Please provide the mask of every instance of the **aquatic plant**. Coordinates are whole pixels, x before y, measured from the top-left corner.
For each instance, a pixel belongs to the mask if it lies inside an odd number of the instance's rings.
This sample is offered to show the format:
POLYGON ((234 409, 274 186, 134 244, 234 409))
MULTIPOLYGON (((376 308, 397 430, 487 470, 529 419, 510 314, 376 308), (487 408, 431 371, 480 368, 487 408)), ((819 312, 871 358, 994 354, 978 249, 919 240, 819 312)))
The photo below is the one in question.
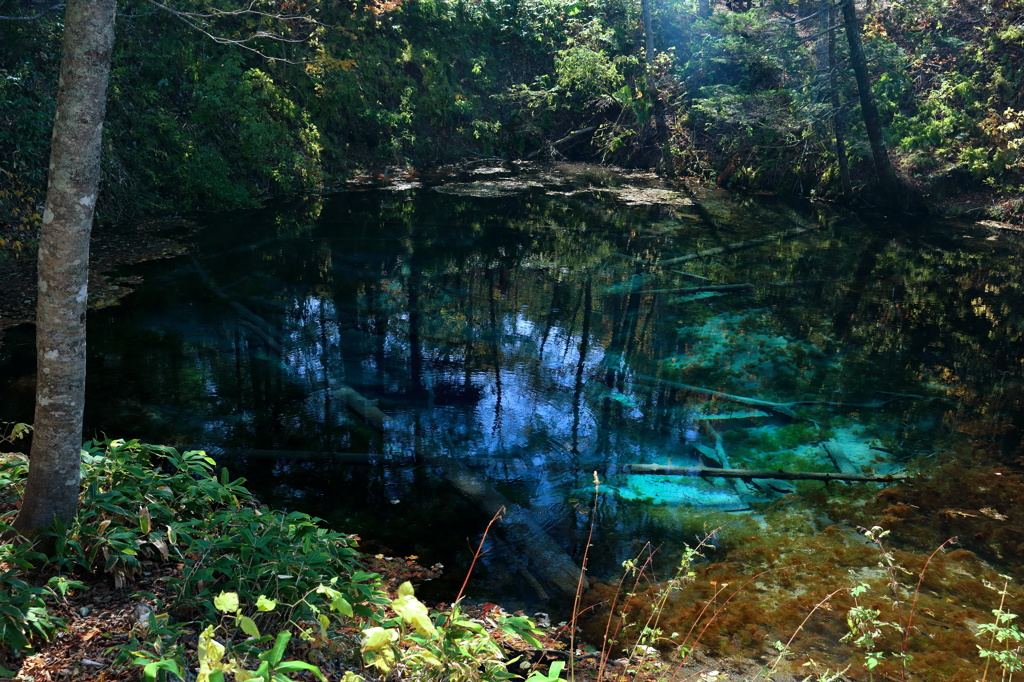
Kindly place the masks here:
POLYGON ((795 540, 799 519, 771 510, 765 520, 775 532, 747 538, 721 553, 705 543, 699 555, 687 553, 683 558, 684 573, 658 580, 654 549, 625 565, 630 580, 594 586, 583 603, 589 614, 582 622, 584 637, 631 662, 655 649, 682 668, 699 647, 712 656, 744 655, 764 660, 763 671, 747 679, 770 679, 775 672, 809 669, 819 681, 845 679, 844 674, 863 675, 854 679, 947 680, 954 682, 974 682, 986 674, 981 667, 997 662, 1005 679, 1021 664, 1021 633, 1012 622, 1024 594, 972 554, 961 549, 947 551, 954 540, 947 540, 925 555, 888 546, 889 533, 876 525, 855 534, 836 525, 809 534, 811 546, 795 540), (990 610, 992 589, 1001 595, 998 608, 990 610), (980 625, 988 609, 994 617, 989 625, 980 625))

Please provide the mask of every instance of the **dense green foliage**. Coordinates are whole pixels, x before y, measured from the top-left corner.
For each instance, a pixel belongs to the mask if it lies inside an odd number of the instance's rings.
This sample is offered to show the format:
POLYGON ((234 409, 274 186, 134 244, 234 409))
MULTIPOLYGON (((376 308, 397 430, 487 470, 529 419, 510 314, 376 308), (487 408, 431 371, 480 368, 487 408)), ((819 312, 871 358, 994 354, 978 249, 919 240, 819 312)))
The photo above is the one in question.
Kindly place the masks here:
MULTIPOLYGON (((287 673, 318 670, 309 662, 285 661, 287 645, 293 636, 323 662, 336 659, 385 671, 400 670, 422 679, 508 679, 504 651, 480 625, 461 615, 457 604, 449 611, 431 615, 406 582, 393 600, 385 596, 379 575, 362 570, 352 537, 324 528, 317 519, 298 512, 278 512, 257 506, 241 480, 229 480, 225 469, 217 476, 213 460, 198 450, 182 453, 168 447, 117 440, 87 443, 82 455, 83 489, 79 515, 68 528, 55 527, 56 549, 50 557, 38 552, 31 543, 0 543, 0 654, 21 654, 48 640, 66 621, 53 615, 52 604, 72 590, 89 589, 85 583, 66 576, 111 575, 118 588, 132 584, 141 575, 142 561, 180 564, 180 575, 169 579, 164 602, 151 593, 138 595, 157 607, 143 614, 129 641, 111 651, 117 663, 143 665, 146 679, 158 679, 164 670, 180 675, 197 664, 209 673, 236 673, 236 679, 288 680, 287 673), (197 652, 185 647, 187 629, 205 626, 197 652), (249 670, 253 677, 237 676, 249 670)), ((9 509, 22 493, 28 462, 21 454, 0 455, 0 504, 9 509)), ((504 631, 536 644, 533 624, 522 616, 499 619, 504 631)), ((11 511, 0 516, 0 533, 10 532, 11 511)))
MULTIPOLYGON (((177 16, 140 0, 126 0, 121 8, 110 94, 101 220, 152 211, 219 210, 251 206, 267 194, 317 191, 363 168, 444 162, 479 155, 519 158, 543 152, 626 165, 654 166, 659 155, 644 65, 644 32, 638 0, 486 0, 394 0, 348 4, 259 2, 260 13, 177 16), (547 145, 578 129, 597 128, 556 149, 547 145)), ((834 121, 843 120, 855 191, 871 186, 870 160, 839 18, 820 12, 822 3, 773 1, 740 11, 714 5, 711 17, 701 18, 692 0, 653 1, 653 81, 666 110, 675 167, 733 185, 788 194, 839 194, 834 121), (831 35, 837 68, 829 69, 828 40, 831 35)), ((982 7, 951 0, 900 0, 870 7, 863 15, 865 47, 890 148, 900 169, 937 199, 972 189, 1017 198, 1024 189, 1022 73, 1024 37, 1018 24, 1021 0, 996 0, 982 7)), ((0 56, 0 217, 0 244, 17 250, 34 237, 44 185, 61 28, 60 15, 50 14, 36 21, 4 22, 5 50, 0 56)), ((202 13, 206 4, 183 0, 174 9, 202 13)), ((1021 214, 1020 199, 1002 204, 1005 215, 1021 214)))

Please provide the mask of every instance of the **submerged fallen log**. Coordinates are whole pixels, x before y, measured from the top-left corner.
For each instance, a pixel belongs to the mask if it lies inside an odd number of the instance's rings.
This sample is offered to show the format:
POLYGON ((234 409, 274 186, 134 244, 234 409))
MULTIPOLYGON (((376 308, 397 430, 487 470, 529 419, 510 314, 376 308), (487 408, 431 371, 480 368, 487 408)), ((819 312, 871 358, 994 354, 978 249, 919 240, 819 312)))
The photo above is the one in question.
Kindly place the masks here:
POLYGON ((811 232, 815 228, 807 227, 797 227, 786 231, 756 238, 690 253, 685 255, 657 262, 658 266, 665 266, 687 262, 711 256, 738 251, 743 249, 750 248, 811 232))
MULTIPOLYGON (((578 463, 551 462, 544 466, 550 471, 575 471, 591 475, 593 471, 603 475, 611 473, 694 476, 710 478, 800 480, 880 482, 906 480, 907 474, 878 474, 853 471, 843 472, 789 472, 782 470, 763 470, 739 469, 701 465, 672 465, 638 464, 614 465, 602 462, 578 463)), ((388 466, 418 466, 425 462, 433 465, 446 464, 441 468, 447 477, 455 475, 453 482, 460 481, 456 487, 465 494, 463 482, 470 479, 464 475, 467 471, 475 480, 478 491, 490 485, 468 470, 474 466, 474 461, 455 462, 447 458, 423 458, 411 455, 403 459, 388 459, 383 454, 322 451, 244 449, 226 451, 229 455, 262 458, 305 460, 325 460, 347 465, 388 466)), ((492 489, 492 493, 467 495, 476 499, 505 499, 492 489)), ((534 468, 534 464, 524 463, 523 467, 534 468)), ((707 448, 706 454, 715 453, 711 448, 707 448)), ((490 509, 494 505, 488 505, 483 511, 490 509)))
POLYGON ((343 402, 348 409, 362 417, 369 425, 378 431, 383 432, 386 424, 386 414, 377 406, 376 402, 367 398, 349 386, 343 385, 334 392, 335 397, 343 402))
POLYGON ((636 381, 643 383, 664 385, 669 387, 701 394, 740 404, 762 408, 792 418, 796 417, 793 407, 799 403, 792 402, 784 403, 730 394, 715 390, 659 378, 643 376, 637 376, 636 381))
POLYGON ((851 473, 856 472, 856 468, 852 461, 851 461, 838 441, 832 439, 821 444, 827 455, 833 463, 838 471, 842 473, 851 473))
POLYGON ((582 570, 546 531, 535 520, 528 510, 512 502, 499 492, 482 476, 472 471, 467 464, 450 457, 434 455, 412 455, 401 460, 389 459, 382 454, 327 451, 246 449, 228 451, 231 455, 256 458, 325 461, 346 465, 393 466, 417 466, 425 463, 437 469, 444 480, 488 517, 492 517, 504 508, 501 520, 495 527, 503 543, 510 547, 509 559, 542 601, 547 601, 555 591, 559 600, 575 596, 582 570))
POLYGON ((917 400, 921 401, 942 400, 943 398, 917 395, 913 394, 887 393, 888 397, 881 400, 866 402, 831 401, 823 400, 804 400, 779 402, 731 394, 716 390, 661 378, 637 375, 633 382, 651 385, 663 385, 668 387, 700 394, 734 403, 757 407, 791 418, 797 418, 794 408, 800 406, 819 406, 843 408, 855 408, 878 409, 901 400, 917 400))
MULTIPOLYGON (((526 509, 510 501, 464 464, 451 457, 427 457, 430 464, 440 469, 445 479, 460 493, 491 518, 504 508, 500 523, 495 526, 505 542, 511 546, 515 563, 529 583, 537 589, 542 600, 548 599, 545 589, 538 589, 541 585, 557 591, 560 598, 571 598, 575 595, 583 573, 581 569, 543 528, 537 523, 526 509)), ((587 587, 587 579, 583 576, 583 586, 587 587)))
POLYGON ((759 479, 830 481, 875 482, 892 482, 905 480, 909 477, 905 474, 889 474, 829 472, 807 472, 776 470, 730 469, 699 466, 683 466, 644 464, 634 464, 621 467, 621 472, 637 474, 695 476, 708 478, 759 479))
POLYGON ((727 292, 751 290, 760 287, 780 287, 797 286, 820 283, 816 280, 809 281, 784 281, 757 283, 708 284, 694 287, 683 287, 641 290, 636 293, 645 294, 666 294, 670 293, 686 295, 708 292, 727 292))

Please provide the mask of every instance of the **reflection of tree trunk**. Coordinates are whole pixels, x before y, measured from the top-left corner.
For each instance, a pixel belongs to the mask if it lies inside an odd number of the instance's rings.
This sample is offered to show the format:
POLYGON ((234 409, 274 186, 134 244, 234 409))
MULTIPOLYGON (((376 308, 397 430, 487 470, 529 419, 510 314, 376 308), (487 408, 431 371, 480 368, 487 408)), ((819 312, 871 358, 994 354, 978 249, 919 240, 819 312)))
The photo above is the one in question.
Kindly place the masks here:
POLYGON ((384 385, 385 377, 386 345, 388 322, 383 299, 384 295, 380 282, 369 286, 368 295, 370 306, 370 316, 373 320, 374 348, 373 353, 379 385, 384 385))
POLYGON ((331 370, 331 359, 329 353, 329 340, 327 332, 326 306, 324 300, 319 299, 319 316, 320 348, 321 352, 319 361, 323 375, 322 381, 324 396, 324 408, 323 423, 327 425, 333 424, 331 417, 332 409, 331 370))
POLYGON ((852 282, 836 311, 832 325, 832 336, 840 342, 844 339, 859 307, 866 288, 876 281, 870 278, 888 239, 881 236, 875 236, 866 246, 852 275, 852 282))
POLYGON ((619 330, 622 336, 618 348, 622 355, 623 363, 627 363, 632 354, 631 350, 636 348, 640 316, 640 306, 642 297, 640 292, 634 291, 628 295, 623 321, 625 324, 620 326, 619 330))
POLYGON ((539 347, 539 355, 542 355, 552 327, 554 323, 558 306, 559 295, 561 288, 561 282, 556 280, 552 286, 551 303, 546 317, 545 326, 541 337, 541 341, 539 347))
POLYGON ((410 257, 409 266, 409 273, 406 284, 407 288, 408 304, 410 355, 410 375, 412 390, 417 393, 425 390, 422 370, 421 323, 420 298, 421 279, 419 266, 415 259, 410 257))
MULTIPOLYGON (((459 292, 465 290, 466 294, 462 299, 464 314, 466 319, 465 328, 465 351, 464 374, 464 388, 468 395, 472 385, 472 372, 475 346, 474 339, 475 320, 474 315, 475 308, 473 287, 476 277, 472 276, 468 277, 468 281, 464 283, 463 278, 460 274, 457 279, 459 292)), ((478 272, 478 270, 473 270, 470 274, 478 272)))
POLYGON ((666 109, 665 104, 661 96, 655 79, 654 50, 653 34, 654 30, 650 4, 652 0, 641 0, 641 4, 645 37, 645 81, 648 100, 651 104, 655 122, 657 143, 661 156, 658 168, 669 177, 674 177, 666 109))
POLYGON ((579 453, 579 428, 582 410, 585 361, 589 350, 590 323, 592 312, 592 284, 589 277, 584 286, 583 301, 583 317, 581 339, 579 347, 579 358, 576 366, 573 406, 572 441, 572 450, 575 455, 579 453))
POLYGON ((497 305, 497 286, 494 275, 494 269, 488 271, 489 287, 489 311, 490 321, 493 337, 492 341, 489 345, 493 351, 493 361, 495 376, 495 390, 496 394, 495 409, 495 430, 497 434, 501 431, 502 393, 501 368, 501 357, 502 335, 499 323, 497 305))

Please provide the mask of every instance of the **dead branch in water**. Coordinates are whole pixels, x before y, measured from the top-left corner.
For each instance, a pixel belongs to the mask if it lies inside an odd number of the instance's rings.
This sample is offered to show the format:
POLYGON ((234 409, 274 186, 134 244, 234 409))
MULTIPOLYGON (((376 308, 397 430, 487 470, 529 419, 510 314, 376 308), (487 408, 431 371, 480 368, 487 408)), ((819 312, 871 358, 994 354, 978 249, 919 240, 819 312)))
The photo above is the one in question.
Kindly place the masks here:
POLYGON ((905 474, 888 474, 832 472, 806 472, 775 470, 761 470, 714 468, 702 466, 683 466, 644 464, 635 464, 622 467, 622 472, 636 474, 697 476, 708 478, 730 478, 747 480, 754 479, 802 480, 823 481, 878 482, 893 482, 905 480, 909 477, 905 474))

